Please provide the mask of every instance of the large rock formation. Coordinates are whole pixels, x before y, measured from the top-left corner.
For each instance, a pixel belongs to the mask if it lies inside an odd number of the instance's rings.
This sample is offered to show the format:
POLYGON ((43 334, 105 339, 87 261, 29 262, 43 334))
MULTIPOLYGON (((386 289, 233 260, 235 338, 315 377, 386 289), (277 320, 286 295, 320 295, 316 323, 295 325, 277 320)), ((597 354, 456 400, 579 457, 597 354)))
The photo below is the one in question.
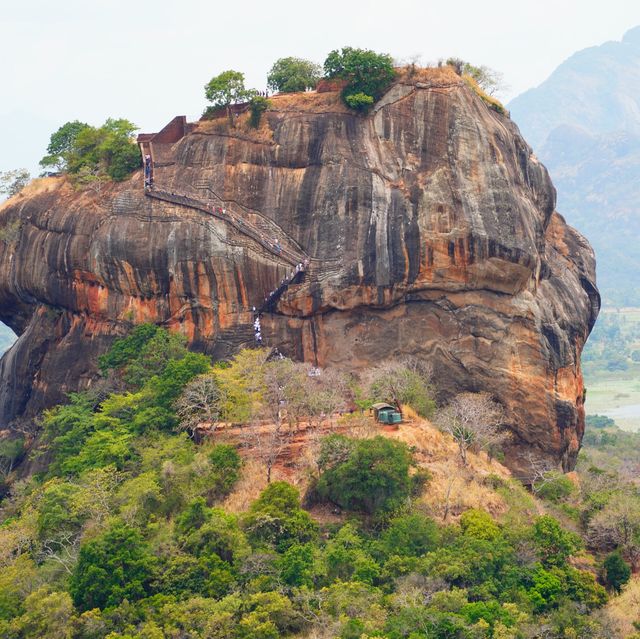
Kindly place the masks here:
MULTIPOLYGON (((179 141, 155 150, 155 183, 160 190, 188 195, 195 201, 215 203, 214 191, 226 201, 227 212, 266 235, 273 231, 285 248, 300 247, 311 261, 303 282, 290 288, 278 302, 277 311, 263 318, 264 340, 292 357, 355 371, 389 358, 413 355, 431 361, 441 400, 461 390, 488 391, 504 404, 515 436, 506 461, 525 474, 531 455, 573 468, 584 426, 580 352, 598 313, 599 297, 594 282, 594 256, 587 242, 554 211, 555 192, 547 174, 509 119, 491 110, 450 69, 424 71, 396 83, 366 118, 345 110, 335 92, 276 97, 259 131, 250 131, 241 115, 236 130, 228 130, 224 119, 198 123, 179 141)), ((1 362, 0 417, 5 424, 19 414, 32 414, 95 379, 95 357, 134 323, 152 320, 183 332, 194 347, 221 358, 253 342, 251 309, 292 269, 289 263, 234 225, 193 207, 145 196, 140 173, 127 182, 111 185, 100 192, 74 191, 63 177, 41 181, 0 209, 0 318, 21 336, 1 362)))

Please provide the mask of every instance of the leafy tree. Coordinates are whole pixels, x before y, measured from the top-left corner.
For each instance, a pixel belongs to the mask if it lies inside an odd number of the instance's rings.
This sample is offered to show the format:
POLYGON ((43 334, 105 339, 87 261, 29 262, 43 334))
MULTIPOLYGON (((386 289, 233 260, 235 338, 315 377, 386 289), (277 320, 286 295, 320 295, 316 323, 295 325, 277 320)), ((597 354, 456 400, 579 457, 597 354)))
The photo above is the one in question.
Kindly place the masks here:
POLYGON ((565 564, 566 560, 580 548, 581 542, 577 535, 563 529, 557 520, 548 515, 544 515, 537 518, 533 526, 532 537, 544 566, 561 566, 565 564))
POLYGON ((75 120, 66 123, 51 135, 49 144, 47 148, 47 155, 42 158, 40 165, 44 168, 54 167, 58 171, 66 171, 68 167, 69 156, 73 153, 78 135, 85 129, 91 128, 88 124, 75 120))
POLYGON ((557 503, 564 501, 575 492, 575 487, 572 481, 563 474, 556 471, 551 471, 546 473, 537 482, 538 486, 533 486, 534 492, 543 499, 557 503))
MULTIPOLYGON (((203 523, 192 529, 187 529, 185 533, 180 536, 180 541, 184 549, 198 557, 210 557, 214 555, 230 565, 236 563, 248 554, 249 550, 246 538, 239 526, 237 517, 224 511, 220 508, 207 508, 204 512, 205 519, 203 523)), ((197 523, 195 517, 197 513, 195 509, 191 513, 192 521, 197 523)), ((184 527, 186 522, 182 521, 180 527, 184 527)))
POLYGON ((20 637, 24 639, 71 639, 74 634, 74 624, 76 617, 71 598, 67 592, 48 592, 47 588, 44 587, 28 595, 24 604, 25 611, 15 622, 20 631, 20 637))
POLYGON ((0 573, 0 619, 9 620, 23 613, 25 600, 29 594, 42 585, 43 577, 38 572, 35 563, 27 554, 20 554, 14 562, 2 566, 0 573))
POLYGON ((205 95, 207 100, 211 102, 214 108, 224 107, 226 110, 230 126, 234 126, 233 114, 230 105, 249 100, 255 94, 255 90, 245 89, 244 78, 244 73, 232 70, 227 70, 218 75, 213 77, 205 86, 205 95))
POLYGON ((378 579, 380 575, 380 567, 366 549, 364 542, 352 524, 345 524, 328 543, 325 552, 325 560, 327 568, 327 574, 331 581, 355 581, 373 585, 378 579))
POLYGON ((0 441, 0 476, 6 478, 17 464, 21 461, 25 454, 25 443, 23 438, 19 437, 15 437, 13 438, 5 438, 0 441))
POLYGON ((396 555, 414 557, 419 557, 435 548, 440 540, 440 532, 436 523, 428 517, 419 513, 415 512, 392 519, 388 527, 381 536, 380 547, 387 556, 396 555))
POLYGON ((609 554, 605 559, 603 563, 605 584, 615 592, 620 593, 623 585, 629 581, 631 574, 631 568, 623 558, 618 550, 609 554))
POLYGON ((104 608, 118 605, 124 599, 132 601, 145 597, 148 593, 155 562, 149 548, 138 531, 117 521, 103 534, 87 542, 81 547, 78 562, 71 577, 69 589, 75 605, 81 611, 97 608, 104 608))
POLYGON ((124 180, 131 172, 139 167, 141 163, 140 153, 134 135, 137 127, 126 119, 113 119, 109 118, 101 127, 84 126, 77 131, 70 150, 64 153, 67 172, 75 175, 80 184, 88 183, 91 179, 104 177, 118 181, 124 180))
POLYGON ((160 329, 155 325, 146 323, 136 326, 127 337, 116 339, 108 352, 98 358, 99 366, 104 375, 111 369, 120 369, 128 364, 138 358, 142 349, 157 333, 160 329))
POLYGON ((12 197, 21 191, 28 183, 32 179, 27 169, 17 169, 3 172, 0 172, 0 193, 12 197))
POLYGON ((501 536, 501 532, 498 526, 494 521, 489 514, 482 510, 476 509, 471 509, 464 512, 460 519, 460 525, 464 534, 470 537, 491 541, 495 541, 501 536))
POLYGON ((299 92, 314 88, 322 75, 322 70, 320 66, 308 60, 294 57, 279 58, 272 67, 267 77, 268 86, 273 90, 283 93, 299 92))
POLYGON ((492 95, 505 89, 503 74, 486 66, 476 66, 466 61, 459 58, 452 57, 447 59, 446 64, 453 67, 458 75, 466 75, 472 78, 482 90, 491 95, 492 95))
POLYGON ((316 583, 322 574, 322 570, 319 559, 319 553, 316 547, 311 543, 304 544, 293 544, 282 554, 277 563, 281 578, 288 586, 299 587, 305 586, 311 589, 316 583))
POLYGON ((161 408, 170 408, 180 395, 183 389, 191 380, 200 375, 207 373, 211 370, 211 363, 208 357, 199 353, 185 352, 183 356, 177 359, 170 359, 166 363, 162 372, 149 382, 148 387, 155 395, 155 406, 161 408))
POLYGON ((343 47, 341 51, 335 50, 330 52, 324 63, 325 78, 338 78, 347 80, 347 84, 343 90, 342 97, 348 107, 362 110, 370 97, 374 103, 381 97, 395 78, 395 72, 391 56, 387 54, 380 54, 370 50, 343 47), (348 98, 360 94, 360 98, 352 98, 350 105, 348 98))
POLYGON ((320 467, 322 472, 318 481, 317 490, 320 495, 346 509, 369 514, 388 515, 403 505, 409 497, 411 490, 411 481, 409 474, 412 458, 405 444, 379 436, 369 440, 357 440, 345 460, 332 462, 326 454, 327 447, 335 448, 335 443, 345 439, 337 434, 324 439, 320 455, 320 467))
POLYGON ((368 393, 373 402, 384 401, 395 405, 398 411, 402 412, 402 404, 408 404, 419 414, 425 417, 430 417, 435 409, 434 393, 431 383, 429 370, 416 361, 406 360, 408 361, 391 361, 376 367, 370 374, 368 384, 368 393))
POLYGON ((255 544, 275 548, 280 551, 284 551, 294 544, 301 544, 314 540, 317 533, 317 526, 306 511, 301 509, 298 491, 292 486, 284 482, 273 482, 263 491, 258 499, 252 503, 247 514, 244 518, 243 525, 251 541, 255 544))

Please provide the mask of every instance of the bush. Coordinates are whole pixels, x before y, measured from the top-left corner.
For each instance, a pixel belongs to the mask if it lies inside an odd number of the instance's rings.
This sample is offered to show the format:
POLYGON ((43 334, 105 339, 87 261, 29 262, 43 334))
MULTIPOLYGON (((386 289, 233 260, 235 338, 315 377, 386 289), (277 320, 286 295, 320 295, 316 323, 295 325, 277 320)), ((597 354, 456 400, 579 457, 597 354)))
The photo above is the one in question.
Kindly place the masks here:
POLYGON ((397 510, 406 502, 411 493, 412 484, 409 474, 412 459, 408 449, 404 443, 393 441, 380 436, 367 440, 356 440, 351 451, 346 458, 333 463, 327 462, 326 448, 336 449, 336 443, 344 442, 346 447, 349 439, 334 434, 323 441, 320 456, 320 465, 322 473, 318 481, 317 490, 319 495, 346 509, 370 515, 376 514, 384 516, 397 510))
POLYGON ((572 481, 567 477, 561 473, 557 472, 551 472, 546 474, 539 487, 534 487, 538 496, 543 499, 556 503, 564 501, 574 493, 575 487, 572 481))
POLYGON ((369 110, 374 103, 374 98, 359 91, 358 93, 347 95, 345 99, 347 105, 351 108, 358 111, 365 112, 369 110))
POLYGON ((259 95, 254 95, 250 101, 250 124, 254 129, 259 127, 262 114, 270 107, 270 101, 264 97, 259 95))
POLYGON ((117 605, 124 599, 131 601, 143 598, 149 594, 149 586, 153 573, 154 559, 138 531, 121 523, 116 523, 102 535, 87 542, 81 547, 77 563, 70 580, 69 589, 76 607, 83 611, 95 608, 104 608, 117 605))
POLYGON ((369 106, 381 97, 396 77, 391 56, 387 54, 380 54, 371 50, 357 49, 350 47, 344 47, 341 51, 335 50, 329 53, 324 64, 325 77, 344 79, 348 82, 342 92, 342 99, 348 107, 362 110, 364 106, 369 106), (349 101, 349 96, 360 96, 352 98, 351 103, 349 101))
POLYGON ((208 456, 212 466, 210 481, 209 495, 214 498, 220 498, 229 494, 233 487, 239 479, 242 465, 242 461, 235 447, 227 444, 217 444, 208 456))
POLYGON ((322 70, 320 66, 310 61, 294 57, 286 57, 276 61, 272 67, 267 77, 267 81, 269 88, 282 93, 299 92, 314 88, 321 76, 322 70))
POLYGON ((616 551, 609 554, 605 559, 603 563, 604 573, 604 581, 607 586, 616 592, 620 594, 623 585, 629 581, 631 574, 630 566, 623 559, 619 551, 616 551))

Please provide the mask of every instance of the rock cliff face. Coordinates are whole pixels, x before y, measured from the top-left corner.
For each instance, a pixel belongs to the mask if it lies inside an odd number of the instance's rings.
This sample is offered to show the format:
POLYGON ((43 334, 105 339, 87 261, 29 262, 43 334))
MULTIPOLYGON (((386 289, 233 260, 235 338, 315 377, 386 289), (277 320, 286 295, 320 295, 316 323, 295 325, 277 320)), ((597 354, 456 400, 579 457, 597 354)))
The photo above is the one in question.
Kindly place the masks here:
MULTIPOLYGON (((506 462, 524 475, 532 455, 572 469, 584 428, 583 389, 579 355, 599 310, 592 252, 587 242, 554 211, 555 191, 546 173, 509 119, 492 111, 449 70, 433 70, 396 83, 367 118, 345 111, 335 93, 275 97, 259 131, 250 131, 242 121, 230 132, 222 120, 198 123, 179 142, 154 149, 156 187, 214 204, 214 191, 226 202, 227 212, 278 238, 284 247, 299 247, 311 262, 303 281, 289 289, 262 323, 265 342, 293 357, 354 371, 386 359, 414 355, 431 361, 441 400, 461 390, 488 391, 506 406, 514 436, 506 462)), ((286 261, 232 224, 189 206, 145 196, 140 173, 127 182, 108 186, 99 193, 74 191, 62 177, 40 181, 0 209, 0 318, 21 336, 0 363, 0 418, 5 425, 15 416, 34 413, 95 379, 95 357, 135 322, 157 322, 184 333, 194 347, 221 358, 253 342, 251 309, 292 269, 286 261)))

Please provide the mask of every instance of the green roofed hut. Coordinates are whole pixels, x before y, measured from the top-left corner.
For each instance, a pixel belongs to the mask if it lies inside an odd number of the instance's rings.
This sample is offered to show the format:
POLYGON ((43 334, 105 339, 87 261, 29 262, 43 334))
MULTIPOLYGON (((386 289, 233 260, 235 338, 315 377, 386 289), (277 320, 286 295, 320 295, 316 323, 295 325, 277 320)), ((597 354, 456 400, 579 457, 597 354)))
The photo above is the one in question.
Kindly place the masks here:
POLYGON ((396 407, 387 403, 375 403, 370 407, 373 411, 374 417, 379 423, 388 424, 396 424, 401 423, 402 419, 401 413, 397 411, 396 407))

